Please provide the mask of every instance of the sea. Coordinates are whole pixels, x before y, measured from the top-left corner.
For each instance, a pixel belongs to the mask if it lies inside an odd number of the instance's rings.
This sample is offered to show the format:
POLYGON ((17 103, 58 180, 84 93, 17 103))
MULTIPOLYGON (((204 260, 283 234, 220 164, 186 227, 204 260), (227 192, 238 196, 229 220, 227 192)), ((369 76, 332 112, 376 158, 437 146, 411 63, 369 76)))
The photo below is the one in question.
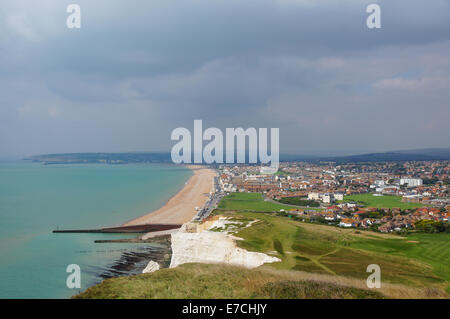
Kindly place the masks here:
POLYGON ((56 229, 88 229, 119 225, 161 207, 172 196, 182 189, 192 173, 190 169, 171 165, 142 164, 116 165, 85 164, 51 165, 21 161, 0 162, 0 298, 68 298, 103 280, 101 275, 126 252, 139 250, 146 246, 159 244, 117 243, 94 243, 94 240, 117 239, 137 236, 128 234, 61 233, 51 233, 56 229), (67 285, 67 280, 74 272, 68 265, 78 265, 80 270, 81 288, 67 285))

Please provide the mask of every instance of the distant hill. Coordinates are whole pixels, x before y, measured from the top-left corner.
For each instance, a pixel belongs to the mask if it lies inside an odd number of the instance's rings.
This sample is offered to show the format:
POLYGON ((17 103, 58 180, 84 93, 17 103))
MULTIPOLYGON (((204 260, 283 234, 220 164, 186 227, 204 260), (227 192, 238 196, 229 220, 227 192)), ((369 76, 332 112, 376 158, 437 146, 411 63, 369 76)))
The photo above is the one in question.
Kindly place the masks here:
POLYGON ((280 161, 313 161, 321 159, 321 157, 316 155, 304 155, 286 154, 280 154, 280 161))
POLYGON ((394 161, 415 161, 438 160, 450 160, 450 148, 432 148, 428 149, 424 149, 406 150, 395 151, 380 153, 371 153, 359 155, 345 156, 332 157, 328 157, 320 158, 320 160, 325 160, 341 162, 371 162, 394 161))
POLYGON ((445 156, 449 157, 450 155, 450 148, 428 148, 424 149, 420 149, 406 150, 392 151, 396 153, 407 154, 425 154, 433 156, 445 156))
MULTIPOLYGON (((172 163, 170 152, 129 152, 127 153, 77 153, 55 154, 37 155, 26 158, 26 160, 30 160, 34 162, 40 162, 46 164, 66 164, 89 163, 123 164, 132 163, 172 163)), ((358 155, 344 156, 327 156, 302 155, 280 154, 280 161, 324 161, 347 162, 373 162, 396 161, 413 161, 436 160, 450 160, 450 148, 430 148, 428 149, 403 150, 380 153, 371 153, 358 155)))
POLYGON ((438 160, 450 160, 450 148, 429 148, 427 149, 400 150, 385 152, 361 154, 357 155, 339 156, 325 156, 303 155, 280 155, 280 161, 322 161, 345 162, 375 162, 398 161, 415 161, 438 160))

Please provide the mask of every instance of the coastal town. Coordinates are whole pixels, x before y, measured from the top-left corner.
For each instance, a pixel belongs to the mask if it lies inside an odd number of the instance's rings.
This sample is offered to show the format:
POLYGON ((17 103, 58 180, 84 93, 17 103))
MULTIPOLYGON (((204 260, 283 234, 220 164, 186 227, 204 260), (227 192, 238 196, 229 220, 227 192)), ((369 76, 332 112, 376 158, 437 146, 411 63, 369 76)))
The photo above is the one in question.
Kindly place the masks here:
MULTIPOLYGON (((219 296, 285 298, 293 295, 290 292, 296 289, 295 298, 329 298, 322 293, 335 284, 339 293, 332 298, 448 298, 448 237, 450 226, 450 199, 448 195, 450 161, 352 163, 283 161, 275 174, 262 165, 188 165, 193 174, 180 192, 159 209, 125 224, 134 226, 148 225, 148 223, 178 223, 175 229, 151 231, 129 241, 167 245, 163 252, 152 255, 150 260, 144 257, 142 276, 111 278, 112 288, 105 288, 103 282, 78 295, 77 298, 90 298, 106 291, 106 295, 131 296, 122 289, 124 283, 133 285, 135 281, 148 280, 154 283, 162 282, 163 287, 154 286, 149 295, 173 297, 173 291, 166 288, 169 282, 178 290, 186 288, 179 296, 205 296, 192 290, 185 282, 201 282, 204 290, 205 274, 218 283, 208 285, 208 290, 219 296), (381 266, 385 282, 376 292, 366 285, 367 268, 372 264, 381 266), (324 284, 320 287, 315 286, 306 292, 291 287, 288 295, 284 287, 288 273, 292 281, 301 282, 301 287, 318 281, 324 284), (224 282, 232 280, 229 289, 217 292, 224 282), (250 286, 236 289, 254 275, 250 286), (269 289, 261 292, 268 279, 273 280, 269 289), (346 282, 345 286, 335 282, 346 282)), ((148 290, 133 289, 132 297, 148 294, 148 290)), ((130 262, 123 258, 117 263, 121 267, 130 262)))
POLYGON ((265 203, 278 203, 285 206, 279 209, 272 205, 270 209, 302 221, 323 223, 347 228, 351 227, 383 232, 401 232, 417 229, 428 232, 437 232, 448 231, 450 218, 450 198, 449 194, 450 166, 449 161, 415 161, 409 162, 345 163, 321 162, 282 162, 277 174, 267 174, 265 167, 253 165, 223 165, 219 167, 220 174, 218 183, 224 193, 260 193, 265 203))

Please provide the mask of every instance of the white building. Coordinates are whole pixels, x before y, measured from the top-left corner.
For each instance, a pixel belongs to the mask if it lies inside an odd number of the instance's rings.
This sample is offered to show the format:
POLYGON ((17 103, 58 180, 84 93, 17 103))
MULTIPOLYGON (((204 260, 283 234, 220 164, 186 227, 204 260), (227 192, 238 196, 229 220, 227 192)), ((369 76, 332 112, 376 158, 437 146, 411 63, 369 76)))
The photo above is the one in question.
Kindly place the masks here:
POLYGON ((316 192, 310 192, 312 193, 308 193, 308 200, 319 200, 320 198, 320 194, 316 192))
POLYGON ((236 192, 237 190, 236 186, 235 186, 232 184, 224 183, 222 186, 223 191, 226 192, 236 192))
POLYGON ((384 180, 376 180, 375 182, 374 180, 374 184, 376 187, 380 187, 385 186, 385 184, 384 180))
POLYGON ((418 178, 401 178, 400 181, 400 185, 402 185, 406 184, 410 187, 416 187, 422 185, 423 182, 422 179, 418 178))
POLYGON ((354 224, 351 219, 345 218, 343 219, 342 219, 340 223, 337 225, 340 227, 353 227, 354 225, 354 224))
POLYGON ((327 193, 322 195, 322 202, 325 203, 329 204, 330 203, 334 201, 334 197, 333 194, 327 193))
POLYGON ((350 208, 357 207, 357 203, 355 202, 344 202, 346 203, 341 203, 337 205, 338 207, 342 208, 346 207, 350 208))
POLYGON ((324 203, 328 204, 333 202, 336 200, 344 200, 344 194, 340 193, 332 194, 334 193, 325 193, 323 194, 315 192, 310 192, 312 193, 308 193, 308 199, 311 200, 320 200, 324 203))

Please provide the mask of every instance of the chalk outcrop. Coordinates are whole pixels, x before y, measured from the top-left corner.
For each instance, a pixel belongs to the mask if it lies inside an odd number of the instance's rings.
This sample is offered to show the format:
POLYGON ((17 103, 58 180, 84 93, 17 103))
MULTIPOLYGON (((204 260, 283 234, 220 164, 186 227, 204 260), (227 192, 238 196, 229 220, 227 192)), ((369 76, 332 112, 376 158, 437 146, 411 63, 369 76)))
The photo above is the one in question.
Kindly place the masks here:
POLYGON ((180 231, 171 234, 172 252, 172 256, 170 268, 186 263, 223 263, 253 268, 257 267, 265 263, 269 263, 281 261, 279 258, 269 256, 263 253, 254 252, 250 252, 236 246, 234 239, 226 233, 206 231, 194 233, 180 231))
POLYGON ((150 261, 147 265, 145 269, 141 272, 144 273, 150 273, 159 270, 160 268, 159 264, 153 261, 150 261))

